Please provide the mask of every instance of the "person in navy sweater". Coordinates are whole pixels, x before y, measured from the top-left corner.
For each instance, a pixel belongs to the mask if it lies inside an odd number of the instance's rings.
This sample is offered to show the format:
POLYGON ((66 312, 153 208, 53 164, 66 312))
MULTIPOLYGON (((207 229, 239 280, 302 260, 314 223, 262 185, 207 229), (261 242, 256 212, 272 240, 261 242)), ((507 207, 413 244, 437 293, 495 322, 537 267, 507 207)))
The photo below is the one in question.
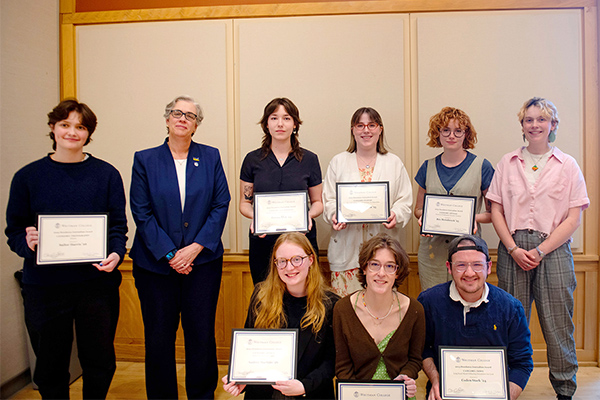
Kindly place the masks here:
POLYGON ((510 399, 515 400, 525 387, 533 369, 532 352, 529 329, 521 303, 511 295, 495 286, 486 283, 486 279, 491 270, 491 262, 486 241, 474 235, 464 235, 453 240, 449 245, 447 267, 453 278, 450 282, 439 284, 421 293, 418 298, 425 310, 426 322, 426 339, 423 354, 423 368, 429 379, 428 387, 428 400, 441 400, 438 351, 439 346, 506 346, 510 399))
POLYGON ((175 355, 175 343, 180 317, 185 339, 186 389, 188 399, 213 398, 218 379, 215 332, 215 318, 221 280, 224 248, 221 240, 230 201, 230 195, 218 149, 194 142, 192 137, 203 118, 201 107, 189 96, 179 96, 165 106, 165 114, 168 136, 163 145, 137 152, 134 159, 130 198, 132 212, 137 228, 130 256, 133 261, 133 273, 141 305, 145 339, 146 389, 148 398, 176 399, 178 395, 175 355))
POLYGON ((48 115, 54 152, 24 167, 16 173, 12 181, 6 215, 7 221, 6 233, 10 248, 24 259, 23 265, 22 292, 24 299, 25 320, 32 346, 37 358, 33 379, 43 399, 69 399, 69 370, 74 324, 76 332, 79 358, 83 373, 83 399, 102 399, 106 397, 116 366, 114 347, 113 343, 119 314, 119 289, 121 275, 117 268, 122 261, 126 251, 127 229, 123 183, 119 172, 111 165, 83 151, 83 147, 89 143, 97 124, 97 118, 88 106, 72 98, 59 103, 48 115), (37 214, 55 214, 108 213, 108 256, 100 262, 36 265, 36 253, 39 237, 37 227, 37 214))

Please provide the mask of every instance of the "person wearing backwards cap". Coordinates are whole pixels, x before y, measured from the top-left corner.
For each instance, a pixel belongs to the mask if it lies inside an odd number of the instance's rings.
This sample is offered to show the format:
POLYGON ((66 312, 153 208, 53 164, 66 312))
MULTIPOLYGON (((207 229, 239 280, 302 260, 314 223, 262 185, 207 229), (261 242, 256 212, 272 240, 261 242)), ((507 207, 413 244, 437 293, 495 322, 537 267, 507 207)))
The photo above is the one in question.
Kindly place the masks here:
POLYGON ((523 307, 519 301, 503 290, 486 283, 486 279, 491 270, 491 262, 486 242, 481 238, 471 235, 465 235, 456 238, 450 243, 446 265, 453 280, 433 287, 421 293, 418 298, 424 308, 426 319, 426 339, 423 354, 423 368, 429 379, 427 386, 429 400, 440 400, 439 360, 438 351, 439 346, 506 346, 510 395, 511 400, 516 399, 525 387, 533 369, 532 352, 529 330, 523 307))

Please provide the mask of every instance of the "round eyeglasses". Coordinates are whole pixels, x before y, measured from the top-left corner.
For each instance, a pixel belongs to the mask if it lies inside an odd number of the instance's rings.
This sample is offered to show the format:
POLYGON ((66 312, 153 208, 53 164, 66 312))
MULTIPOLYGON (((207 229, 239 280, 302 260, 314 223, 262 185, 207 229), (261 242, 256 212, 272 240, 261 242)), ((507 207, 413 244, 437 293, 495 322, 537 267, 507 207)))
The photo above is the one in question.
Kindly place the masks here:
POLYGON ((397 271, 398 267, 398 265, 393 263, 389 263, 383 264, 377 261, 372 261, 368 262, 367 266, 370 271, 375 273, 379 271, 383 265, 383 269, 386 274, 393 274, 397 271))
POLYGON ((445 137, 449 137, 451 133, 454 133, 454 135, 456 138, 460 138, 464 136, 465 135, 465 131, 461 129, 459 129, 452 131, 451 129, 447 128, 442 128, 440 131, 441 136, 445 137))
POLYGON ((185 114, 182 110, 174 109, 170 111, 171 115, 176 118, 180 118, 185 115, 185 119, 191 122, 195 122, 197 119, 197 115, 191 112, 186 112, 185 114))
POLYGON ((299 267, 302 265, 305 258, 310 257, 308 256, 309 255, 305 256, 296 255, 288 259, 283 257, 274 259, 275 264, 278 269, 283 269, 287 267, 288 261, 294 267, 299 267))
POLYGON ((378 128, 380 125, 376 123, 373 122, 368 124, 359 123, 354 125, 354 128, 358 130, 364 130, 366 127, 367 129, 372 131, 378 128))
POLYGON ((470 266, 474 273, 480 273, 484 271, 488 264, 483 262, 452 262, 452 266, 455 271, 460 273, 465 272, 470 266))

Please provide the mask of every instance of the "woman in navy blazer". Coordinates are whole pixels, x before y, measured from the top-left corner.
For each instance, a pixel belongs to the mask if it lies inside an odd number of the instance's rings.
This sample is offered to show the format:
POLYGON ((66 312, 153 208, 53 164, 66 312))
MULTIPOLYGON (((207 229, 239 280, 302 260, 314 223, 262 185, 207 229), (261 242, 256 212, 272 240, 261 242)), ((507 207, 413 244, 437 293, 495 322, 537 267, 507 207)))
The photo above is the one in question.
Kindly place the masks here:
POLYGON ((189 96, 179 96, 166 106, 165 113, 168 137, 161 146, 137 152, 134 158, 130 198, 132 212, 137 229, 130 255, 133 261, 133 273, 140 300, 145 333, 146 390, 149 399, 178 398, 175 358, 175 342, 180 316, 185 338, 186 382, 187 397, 191 399, 213 398, 218 378, 214 324, 222 271, 223 249, 221 238, 227 215, 230 196, 218 149, 192 142, 192 137, 203 118, 201 107, 189 96))

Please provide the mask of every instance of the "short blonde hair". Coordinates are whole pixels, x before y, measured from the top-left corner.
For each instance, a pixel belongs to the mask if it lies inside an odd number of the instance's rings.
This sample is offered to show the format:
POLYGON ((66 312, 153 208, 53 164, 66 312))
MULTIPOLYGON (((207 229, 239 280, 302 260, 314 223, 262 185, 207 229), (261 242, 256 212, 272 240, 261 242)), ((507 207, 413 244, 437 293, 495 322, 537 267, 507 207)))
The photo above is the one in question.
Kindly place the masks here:
POLYGON ((526 111, 533 106, 540 108, 541 113, 547 118, 551 120, 553 127, 548 137, 548 142, 554 142, 556 139, 556 131, 557 131, 560 119, 559 120, 557 109, 555 105, 550 101, 543 98, 537 97, 533 97, 525 102, 517 114, 522 127, 526 111))

